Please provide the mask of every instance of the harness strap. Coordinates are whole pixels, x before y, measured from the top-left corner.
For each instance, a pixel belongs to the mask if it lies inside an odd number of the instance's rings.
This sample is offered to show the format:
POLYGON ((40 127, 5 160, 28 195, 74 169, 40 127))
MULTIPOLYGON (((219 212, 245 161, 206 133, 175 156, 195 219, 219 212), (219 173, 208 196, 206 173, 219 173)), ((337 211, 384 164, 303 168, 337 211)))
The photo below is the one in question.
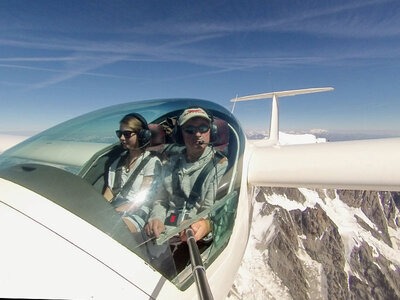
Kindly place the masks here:
POLYGON ((200 201, 203 184, 207 176, 210 172, 219 162, 225 158, 225 157, 221 152, 217 151, 213 157, 203 168, 200 173, 196 179, 191 191, 189 197, 186 196, 181 187, 179 183, 178 176, 176 171, 178 168, 180 160, 178 159, 175 164, 174 169, 172 180, 177 185, 175 191, 175 195, 184 198, 186 203, 186 209, 190 210, 194 207, 196 203, 200 201))
POLYGON ((216 151, 214 157, 210 160, 202 170, 196 180, 193 186, 190 194, 188 200, 187 198, 186 207, 188 209, 192 209, 195 205, 196 203, 200 201, 202 189, 203 184, 207 176, 210 172, 221 160, 225 158, 222 153, 216 151))
POLYGON ((126 198, 126 197, 134 182, 140 172, 151 158, 152 158, 152 155, 148 155, 148 156, 141 160, 140 164, 138 165, 129 177, 125 184, 121 188, 122 176, 122 169, 123 161, 122 163, 120 162, 124 159, 121 158, 118 164, 115 174, 114 187, 113 185, 112 191, 114 196, 113 199, 115 199, 117 195, 119 195, 120 194, 122 198, 126 198))

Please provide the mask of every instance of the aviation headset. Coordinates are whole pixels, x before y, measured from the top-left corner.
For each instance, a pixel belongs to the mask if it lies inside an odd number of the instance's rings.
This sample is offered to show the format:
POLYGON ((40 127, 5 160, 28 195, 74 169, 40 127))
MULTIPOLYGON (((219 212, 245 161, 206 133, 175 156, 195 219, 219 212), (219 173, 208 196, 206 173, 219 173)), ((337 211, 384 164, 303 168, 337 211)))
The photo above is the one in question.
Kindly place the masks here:
POLYGON ((147 122, 144 118, 144 117, 137 113, 130 113, 123 117, 123 118, 121 121, 125 119, 127 117, 133 117, 137 119, 141 122, 142 128, 137 134, 138 138, 139 146, 139 148, 142 148, 146 146, 150 143, 151 137, 151 132, 149 129, 147 122))
MULTIPOLYGON (((205 109, 199 106, 191 106, 186 108, 187 109, 196 108, 200 108, 206 112, 211 121, 210 122, 210 144, 211 144, 216 141, 217 141, 218 135, 218 129, 217 125, 214 124, 214 119, 212 113, 205 109)), ((181 126, 177 123, 174 128, 172 133, 172 137, 175 142, 179 144, 184 144, 184 143, 181 126)))

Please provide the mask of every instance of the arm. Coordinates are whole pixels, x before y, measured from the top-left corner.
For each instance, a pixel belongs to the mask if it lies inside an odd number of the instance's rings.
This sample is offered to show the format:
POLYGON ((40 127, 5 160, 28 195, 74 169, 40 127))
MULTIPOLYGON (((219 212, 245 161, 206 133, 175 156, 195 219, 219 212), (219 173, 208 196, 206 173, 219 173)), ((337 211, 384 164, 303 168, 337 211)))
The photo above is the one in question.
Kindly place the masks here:
POLYGON ((168 194, 165 190, 162 185, 161 185, 157 194, 156 199, 160 199, 154 202, 152 210, 150 216, 149 220, 144 229, 149 236, 155 235, 158 238, 161 233, 165 230, 164 219, 165 221, 167 211, 169 206, 168 203, 168 194))
MULTIPOLYGON (((130 201, 116 208, 116 211, 120 212, 124 212, 131 213, 138 209, 142 206, 145 199, 138 199, 138 201, 130 201)), ((143 177, 143 181, 138 192, 136 193, 136 197, 142 197, 146 198, 146 193, 151 186, 153 182, 153 176, 143 177)), ((113 193, 110 190, 111 194, 113 193)))
POLYGON ((114 196, 110 187, 112 187, 114 184, 115 176, 115 172, 120 158, 114 161, 109 168, 108 173, 108 180, 106 189, 103 194, 104 197, 110 204, 114 196))
POLYGON ((108 185, 104 193, 103 194, 104 198, 109 202, 111 202, 111 201, 114 196, 110 188, 109 189, 108 185))
POLYGON ((149 236, 154 235, 157 239, 165 229, 164 222, 168 208, 168 194, 165 189, 162 183, 158 187, 158 191, 156 194, 155 199, 159 199, 154 201, 152 209, 149 220, 144 229, 149 236))
POLYGON ((218 185, 226 171, 228 164, 227 159, 221 160, 207 177, 203 186, 201 196, 203 200, 198 207, 197 214, 209 208, 214 205, 217 192, 218 188, 218 185))
POLYGON ((153 182, 155 181, 157 174, 159 174, 161 166, 160 160, 156 157, 152 157, 143 168, 136 178, 133 179, 133 183, 129 192, 127 193, 126 198, 130 202, 127 202, 120 206, 115 210, 123 212, 131 213, 135 211, 144 205, 148 199, 152 198, 152 194, 151 196, 153 182))
POLYGON ((144 176, 140 189, 140 191, 147 190, 150 188, 153 182, 154 178, 154 176, 146 176, 145 178, 144 176))
MULTIPOLYGON (((196 213, 198 214, 214 205, 218 185, 227 168, 227 160, 223 158, 219 163, 214 170, 214 172, 211 172, 206 181, 204 185, 202 190, 202 194, 203 200, 198 208, 196 213)), ((212 231, 212 225, 210 220, 202 218, 194 223, 190 226, 193 230, 196 241, 202 239, 212 231)), ((186 236, 185 231, 180 232, 180 237, 182 241, 186 241, 186 236)))
POLYGON ((145 227, 145 230, 148 235, 154 235, 158 238, 159 236, 165 229, 164 221, 166 217, 169 206, 169 194, 165 186, 166 182, 170 183, 172 170, 171 164, 167 164, 162 170, 162 174, 159 179, 160 179, 159 183, 155 192, 153 205, 148 222, 145 227))
POLYGON ((156 185, 158 185, 160 181, 159 179, 161 171, 161 163, 158 157, 155 156, 149 160, 143 170, 143 178, 138 191, 135 195, 136 201, 127 203, 116 209, 128 213, 128 215, 123 217, 122 218, 132 233, 143 230, 146 224, 150 210, 151 212, 152 201, 154 198, 154 193, 157 189, 156 185))
MULTIPOLYGON (((122 219, 131 232, 134 233, 138 232, 138 230, 141 230, 141 224, 144 224, 146 218, 141 215, 136 215, 134 212, 141 208, 142 208, 142 212, 148 213, 149 208, 145 207, 145 205, 142 201, 138 201, 141 203, 128 202, 116 208, 116 211, 120 211, 125 212, 132 215, 122 217, 122 219)), ((151 186, 153 182, 153 176, 147 176, 149 177, 144 177, 143 181, 141 185, 140 190, 137 196, 140 197, 146 197, 146 192, 151 186)))

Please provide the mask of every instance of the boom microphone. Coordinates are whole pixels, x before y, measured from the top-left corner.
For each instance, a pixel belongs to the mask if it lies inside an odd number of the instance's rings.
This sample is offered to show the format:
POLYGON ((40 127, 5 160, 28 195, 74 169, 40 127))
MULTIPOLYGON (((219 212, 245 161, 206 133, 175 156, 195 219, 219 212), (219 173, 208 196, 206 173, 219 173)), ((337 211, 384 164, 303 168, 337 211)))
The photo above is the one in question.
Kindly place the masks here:
POLYGON ((207 145, 213 145, 213 143, 207 143, 201 140, 198 142, 200 145, 206 144, 207 145))

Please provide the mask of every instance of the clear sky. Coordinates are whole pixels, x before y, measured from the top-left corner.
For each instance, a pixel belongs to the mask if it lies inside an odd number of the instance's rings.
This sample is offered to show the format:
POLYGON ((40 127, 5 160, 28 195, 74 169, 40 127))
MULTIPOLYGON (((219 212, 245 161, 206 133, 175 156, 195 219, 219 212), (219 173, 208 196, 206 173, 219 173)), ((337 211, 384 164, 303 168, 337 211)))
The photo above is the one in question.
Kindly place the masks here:
MULTIPOLYGON (((110 105, 138 100, 171 97, 187 97, 213 100, 231 109, 230 98, 257 93, 315 87, 333 86, 335 90, 331 92, 284 98, 280 100, 281 129, 288 130, 371 131, 379 130, 386 133, 400 133, 400 0, 344 0, 286 1, 280 0, 248 1, 114 1, 14 1, 0 1, 0 132, 39 131, 78 115, 110 105)), ((235 110, 239 119, 246 129, 266 129, 269 121, 270 100, 237 103, 235 110)))

